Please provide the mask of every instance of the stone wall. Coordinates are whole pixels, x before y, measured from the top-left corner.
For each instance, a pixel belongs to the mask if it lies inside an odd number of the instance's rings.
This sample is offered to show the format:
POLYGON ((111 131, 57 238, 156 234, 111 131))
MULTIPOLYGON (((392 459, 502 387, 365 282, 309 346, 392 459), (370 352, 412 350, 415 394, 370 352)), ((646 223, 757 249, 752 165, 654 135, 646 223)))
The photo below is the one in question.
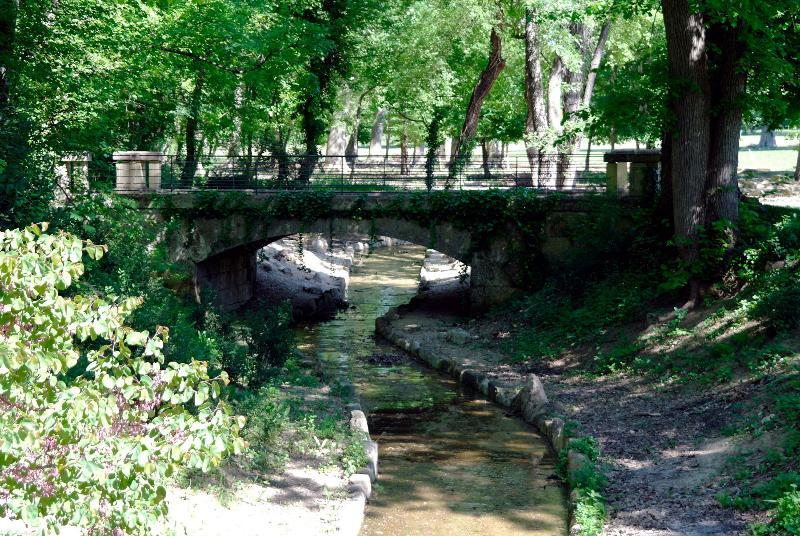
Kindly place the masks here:
POLYGON ((195 287, 198 297, 202 294, 204 288, 213 292, 213 299, 222 310, 232 310, 245 304, 253 298, 255 289, 256 265, 256 251, 246 248, 239 248, 220 255, 216 255, 196 264, 195 279, 195 287))

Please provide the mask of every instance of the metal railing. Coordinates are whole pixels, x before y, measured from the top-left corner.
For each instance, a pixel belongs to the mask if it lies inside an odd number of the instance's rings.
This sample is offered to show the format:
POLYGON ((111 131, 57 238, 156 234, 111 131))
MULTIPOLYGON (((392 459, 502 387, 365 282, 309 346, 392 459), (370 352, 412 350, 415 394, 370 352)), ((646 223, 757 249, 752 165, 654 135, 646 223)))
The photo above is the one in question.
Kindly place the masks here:
MULTIPOLYGON (((569 155, 542 155, 532 165, 527 156, 522 154, 491 158, 485 161, 480 154, 454 165, 452 160, 437 157, 429 166, 424 155, 365 157, 303 155, 223 156, 202 156, 193 161, 174 155, 161 155, 158 173, 160 179, 158 187, 161 191, 204 190, 246 190, 257 191, 292 190, 321 190, 341 192, 369 192, 448 189, 469 190, 522 187, 573 192, 605 191, 606 185, 606 167, 601 153, 569 155)), ((128 175, 121 177, 119 167, 117 179, 118 191, 132 191, 153 188, 152 176, 156 171, 151 163, 140 171, 123 173, 141 173, 141 178, 128 175)))

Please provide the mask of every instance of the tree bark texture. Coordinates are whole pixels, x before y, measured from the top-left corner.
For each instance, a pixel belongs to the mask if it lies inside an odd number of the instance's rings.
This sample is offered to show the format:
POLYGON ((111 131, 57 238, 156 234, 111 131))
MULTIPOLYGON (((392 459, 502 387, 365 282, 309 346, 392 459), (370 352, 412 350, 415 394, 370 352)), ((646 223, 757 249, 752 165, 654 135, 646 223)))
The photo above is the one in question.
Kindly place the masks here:
POLYGON ((770 130, 767 126, 763 126, 761 130, 758 145, 759 149, 773 149, 777 147, 777 142, 776 137, 774 131, 770 130))
POLYGON ((742 100, 745 94, 747 72, 740 64, 745 51, 744 45, 740 39, 741 26, 733 27, 714 25, 708 29, 709 40, 715 45, 709 49, 710 62, 715 68, 711 71, 710 94, 713 105, 710 126, 710 140, 707 185, 708 207, 709 212, 707 217, 711 221, 723 220, 733 223, 738 222, 738 180, 737 175, 740 133, 742 121, 742 100))
POLYGON ((610 33, 611 21, 606 21, 601 28, 597 43, 591 60, 586 78, 586 82, 583 94, 582 105, 589 108, 592 99, 597 77, 597 71, 601 65, 610 33))
POLYGON ((205 72, 203 68, 200 68, 195 79, 195 84, 191 95, 188 109, 189 113, 186 119, 185 130, 186 156, 181 176, 181 181, 183 185, 191 185, 193 181, 198 165, 197 134, 202 96, 205 79, 205 72))
POLYGON ((403 131, 400 138, 400 174, 404 176, 408 175, 410 171, 409 158, 408 144, 409 140, 407 133, 403 131))
POLYGON ((383 138, 387 112, 386 109, 381 108, 377 111, 375 119, 372 127, 371 140, 369 151, 369 156, 371 159, 383 157, 383 138))
MULTIPOLYGON (((491 89, 505 67, 506 62, 502 55, 502 40, 497 30, 493 27, 490 38, 490 51, 489 60, 474 89, 468 106, 464 123, 454 150, 455 158, 459 161, 454 168, 458 167, 464 163, 469 156, 470 149, 476 134, 483 104, 491 89)), ((453 168, 452 172, 458 170, 453 168)))
POLYGON ((548 121, 543 84, 543 73, 541 63, 541 45, 539 41, 539 30, 534 18, 533 12, 530 8, 526 10, 525 29, 525 95, 527 107, 526 126, 526 151, 531 171, 531 184, 539 179, 542 154, 539 140, 548 128, 548 121))
POLYGON ((797 161, 794 173, 794 179, 796 182, 800 182, 800 146, 798 146, 798 152, 797 161))
POLYGON ((709 89, 707 58, 706 30, 703 14, 691 11, 688 0, 662 0, 668 52, 669 73, 674 85, 674 97, 680 104, 674 107, 675 115, 675 127, 672 149, 673 206, 676 236, 681 257, 686 262, 697 261, 699 254, 698 235, 706 220, 705 188, 709 157, 710 115, 708 99, 709 89))
POLYGON ((491 158, 492 158, 490 142, 485 137, 481 139, 482 155, 482 164, 485 178, 491 178, 491 158))

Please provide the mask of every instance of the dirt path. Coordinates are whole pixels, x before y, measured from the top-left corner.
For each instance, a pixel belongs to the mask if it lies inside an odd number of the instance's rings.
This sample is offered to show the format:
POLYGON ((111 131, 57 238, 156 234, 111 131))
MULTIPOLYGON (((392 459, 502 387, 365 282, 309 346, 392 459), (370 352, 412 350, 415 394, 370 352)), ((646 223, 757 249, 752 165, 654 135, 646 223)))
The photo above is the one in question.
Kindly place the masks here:
POLYGON ((558 366, 533 370, 507 365, 496 339, 503 327, 487 321, 466 321, 435 311, 416 310, 402 313, 391 325, 407 332, 410 338, 435 351, 470 363, 470 367, 498 378, 511 388, 521 384, 527 373, 534 372, 541 378, 555 411, 581 424, 581 433, 597 437, 602 451, 601 461, 608 476, 607 496, 610 513, 604 534, 617 536, 640 535, 657 536, 678 535, 717 536, 742 534, 747 521, 734 511, 720 507, 715 498, 722 484, 722 470, 728 458, 740 448, 720 432, 730 412, 731 403, 748 395, 746 385, 706 394, 687 388, 650 384, 641 379, 621 375, 599 378, 577 376, 558 366))

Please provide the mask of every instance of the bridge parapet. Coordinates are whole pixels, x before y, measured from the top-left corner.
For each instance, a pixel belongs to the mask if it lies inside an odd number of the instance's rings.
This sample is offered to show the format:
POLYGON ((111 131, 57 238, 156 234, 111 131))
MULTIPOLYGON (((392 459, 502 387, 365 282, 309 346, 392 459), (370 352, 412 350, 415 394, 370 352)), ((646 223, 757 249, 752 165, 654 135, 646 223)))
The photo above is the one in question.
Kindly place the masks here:
POLYGON ((626 149, 609 151, 604 154, 604 160, 607 164, 607 191, 618 196, 631 196, 644 197, 653 192, 658 177, 661 154, 661 150, 637 150, 626 149))
POLYGON ((161 187, 162 167, 163 155, 157 152, 141 151, 123 151, 113 153, 113 158, 116 168, 116 174, 115 189, 119 192, 133 192, 145 190, 158 191, 161 187))

